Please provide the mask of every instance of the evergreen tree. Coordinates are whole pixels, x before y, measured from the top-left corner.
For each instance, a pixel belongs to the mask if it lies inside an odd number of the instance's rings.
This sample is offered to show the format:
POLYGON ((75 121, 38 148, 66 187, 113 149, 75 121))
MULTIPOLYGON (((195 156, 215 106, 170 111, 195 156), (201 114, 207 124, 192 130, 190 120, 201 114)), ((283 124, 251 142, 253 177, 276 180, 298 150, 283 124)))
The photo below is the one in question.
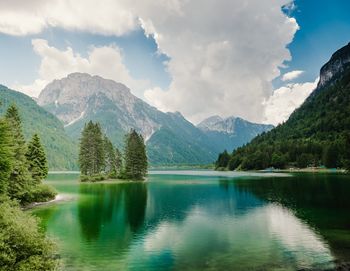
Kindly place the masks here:
POLYGON ((101 173, 105 165, 104 142, 101 130, 99 123, 94 124, 91 120, 88 124, 85 124, 80 141, 79 163, 80 167, 81 173, 85 175, 92 175, 101 173))
POLYGON ((228 154, 227 150, 224 150, 224 152, 219 154, 218 159, 216 163, 216 168, 226 168, 228 165, 230 159, 230 155, 228 154))
POLYGON ((29 170, 31 174, 34 181, 38 184, 45 178, 47 177, 48 172, 48 168, 46 156, 43 146, 41 144, 39 136, 35 133, 32 139, 28 144, 26 156, 28 161, 29 166, 29 170))
POLYGON ((143 136, 140 134, 138 134, 138 141, 139 147, 138 154, 139 152, 139 157, 141 172, 141 176, 144 177, 146 176, 148 167, 148 160, 146 152, 146 147, 143 136))
POLYGON ((32 188, 33 184, 30 173, 28 169, 28 165, 26 157, 26 147, 24 137, 22 133, 21 121, 17 107, 15 105, 11 105, 8 109, 6 113, 6 119, 9 125, 11 136, 13 138, 11 146, 13 151, 13 165, 11 173, 9 178, 8 193, 11 198, 15 198, 20 200, 24 198, 25 194, 32 188))
POLYGON ((4 119, 0 119, 0 194, 5 194, 7 191, 8 183, 8 179, 11 173, 12 169, 13 159, 13 155, 11 147, 12 143, 12 138, 10 133, 8 124, 4 119))
POLYGON ((348 170, 350 170, 350 133, 349 133, 347 134, 346 134, 344 142, 344 159, 343 163, 345 168, 348 170))
POLYGON ((109 174, 111 176, 116 177, 117 172, 116 167, 116 155, 113 144, 112 143, 106 135, 104 137, 104 145, 105 163, 105 172, 109 174))
POLYGON ((93 146, 94 156, 93 154, 94 160, 94 173, 98 173, 102 172, 105 166, 105 161, 104 146, 103 135, 101 129, 101 127, 99 123, 95 123, 94 125, 93 132, 93 136, 94 142, 93 146))
POLYGON ((119 175, 121 173, 123 166, 123 162, 122 155, 118 148, 116 148, 115 151, 115 167, 117 175, 119 175))
POLYGON ((134 180, 138 180, 142 179, 146 176, 148 163, 147 160, 146 150, 144 142, 143 137, 134 130, 130 130, 132 131, 126 136, 125 149, 125 171, 126 177, 134 180))

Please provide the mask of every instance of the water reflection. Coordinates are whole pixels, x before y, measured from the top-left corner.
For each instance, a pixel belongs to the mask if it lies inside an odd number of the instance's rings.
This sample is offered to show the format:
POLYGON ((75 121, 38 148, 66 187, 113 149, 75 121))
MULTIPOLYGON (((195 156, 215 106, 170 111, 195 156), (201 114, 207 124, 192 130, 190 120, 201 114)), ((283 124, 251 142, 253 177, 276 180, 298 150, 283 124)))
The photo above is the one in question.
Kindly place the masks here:
POLYGON ((229 178, 211 176, 167 175, 158 174, 150 177, 148 183, 100 184, 77 184, 73 182, 56 187, 63 193, 70 191, 77 194, 78 201, 67 202, 61 205, 49 206, 36 213, 43 218, 48 234, 60 240, 60 252, 64 260, 65 270, 265 270, 277 269, 286 270, 322 270, 334 268, 334 255, 339 258, 339 251, 344 253, 345 247, 334 246, 334 229, 342 231, 341 237, 350 232, 346 229, 350 220, 348 212, 350 184, 341 179, 314 179, 310 175, 278 178, 267 177, 229 178), (329 216, 333 221, 329 222, 329 216))
POLYGON ((269 178, 252 181, 248 183, 242 180, 235 182, 234 186, 241 191, 247 191, 252 193, 259 198, 265 201, 274 202, 278 203, 292 210, 294 215, 315 229, 325 238, 332 249, 332 251, 340 261, 347 261, 350 257, 350 199, 349 195, 350 187, 350 182, 347 175, 322 174, 295 174, 293 177, 284 179, 278 178, 269 178))
POLYGON ((81 231, 87 240, 97 239, 99 236, 101 231, 106 225, 117 222, 124 227, 124 231, 125 235, 129 228, 132 232, 136 232, 143 224, 147 202, 147 189, 146 184, 141 183, 139 184, 121 184, 117 185, 91 184, 81 185, 79 191, 80 196, 78 202, 78 214, 81 231))

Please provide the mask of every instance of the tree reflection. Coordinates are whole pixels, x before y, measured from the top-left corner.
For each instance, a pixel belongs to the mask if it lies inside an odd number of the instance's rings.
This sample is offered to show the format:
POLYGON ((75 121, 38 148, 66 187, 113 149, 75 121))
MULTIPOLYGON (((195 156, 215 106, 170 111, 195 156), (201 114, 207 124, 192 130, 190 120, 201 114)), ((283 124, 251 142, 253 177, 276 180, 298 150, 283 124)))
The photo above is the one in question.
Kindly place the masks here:
POLYGON ((98 239, 102 233, 109 235, 111 239, 116 238, 116 239, 131 235, 127 232, 131 229, 131 233, 135 233, 142 226, 144 221, 147 202, 147 188, 145 183, 131 183, 129 184, 84 184, 80 186, 78 206, 78 214, 80 227, 84 237, 89 241, 98 239))

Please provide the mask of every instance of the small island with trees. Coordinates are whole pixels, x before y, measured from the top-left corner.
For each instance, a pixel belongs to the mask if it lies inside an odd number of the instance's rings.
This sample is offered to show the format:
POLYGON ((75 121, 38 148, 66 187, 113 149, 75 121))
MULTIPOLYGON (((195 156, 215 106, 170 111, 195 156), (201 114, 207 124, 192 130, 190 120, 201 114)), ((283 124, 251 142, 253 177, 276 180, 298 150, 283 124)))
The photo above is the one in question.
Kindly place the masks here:
POLYGON ((125 141, 124 152, 122 153, 118 148, 114 147, 112 143, 108 137, 102 133, 101 124, 90 121, 84 126, 84 128, 81 135, 79 157, 79 163, 81 174, 80 181, 85 182, 89 181, 92 182, 101 181, 109 179, 136 180, 143 180, 147 173, 148 162, 147 160, 146 149, 143 137, 133 129, 125 137, 125 141))

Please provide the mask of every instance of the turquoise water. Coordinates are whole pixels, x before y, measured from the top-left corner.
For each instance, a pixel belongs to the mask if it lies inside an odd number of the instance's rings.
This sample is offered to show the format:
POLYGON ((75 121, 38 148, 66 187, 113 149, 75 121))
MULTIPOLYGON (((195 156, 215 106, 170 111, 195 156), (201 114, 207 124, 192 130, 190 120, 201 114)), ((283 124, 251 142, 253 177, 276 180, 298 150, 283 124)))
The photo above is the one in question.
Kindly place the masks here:
POLYGON ((350 259, 350 177, 345 175, 326 174, 268 174, 222 173, 207 171, 161 171, 151 173, 145 183, 114 183, 83 184, 77 183, 78 174, 51 174, 47 181, 59 191, 61 200, 35 208, 31 211, 42 219, 42 225, 47 235, 57 242, 63 270, 276 270, 331 270, 338 264, 350 259))

